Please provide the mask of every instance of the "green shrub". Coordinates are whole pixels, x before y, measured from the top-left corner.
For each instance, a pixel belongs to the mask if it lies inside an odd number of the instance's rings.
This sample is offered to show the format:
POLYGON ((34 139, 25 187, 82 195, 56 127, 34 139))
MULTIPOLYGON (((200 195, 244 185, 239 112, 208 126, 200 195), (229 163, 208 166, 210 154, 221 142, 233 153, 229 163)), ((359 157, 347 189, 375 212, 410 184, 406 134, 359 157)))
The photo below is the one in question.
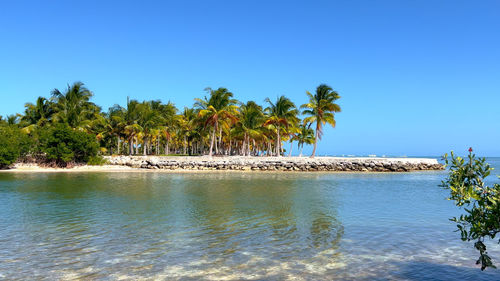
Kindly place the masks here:
POLYGON ((4 125, 5 126, 0 126, 0 168, 5 168, 15 162, 21 155, 21 144, 24 143, 23 137, 19 129, 17 128, 4 125))
POLYGON ((448 199, 454 201, 456 205, 464 209, 465 213, 457 217, 452 218, 451 221, 455 222, 460 233, 462 241, 475 241, 474 246, 479 252, 480 255, 476 263, 481 265, 481 270, 490 267, 495 268, 489 255, 488 255, 485 243, 485 239, 495 239, 495 237, 500 231, 500 185, 498 182, 487 186, 485 179, 490 175, 492 168, 485 162, 485 158, 477 158, 470 147, 467 159, 456 156, 452 151, 450 159, 447 155, 444 156, 445 162, 449 169, 448 177, 440 185, 450 191, 450 195, 448 199))
POLYGON ((98 148, 98 144, 94 136, 83 132, 74 130, 66 124, 59 124, 54 127, 49 128, 42 131, 40 137, 40 149, 45 155, 48 160, 55 161, 58 165, 63 166, 70 162, 84 163, 88 162, 90 158, 97 155, 98 148))
POLYGON ((108 163, 108 161, 101 156, 91 156, 86 164, 96 166, 100 166, 104 165, 108 163))

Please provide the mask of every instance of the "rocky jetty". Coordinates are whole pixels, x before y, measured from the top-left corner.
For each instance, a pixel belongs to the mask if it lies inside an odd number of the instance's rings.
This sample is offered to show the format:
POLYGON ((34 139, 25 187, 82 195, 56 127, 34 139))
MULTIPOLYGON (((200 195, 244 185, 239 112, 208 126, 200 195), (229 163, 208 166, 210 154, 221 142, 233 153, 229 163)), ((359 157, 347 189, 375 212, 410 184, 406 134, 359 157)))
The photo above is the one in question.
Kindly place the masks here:
POLYGON ((116 165, 127 166, 135 168, 152 169, 181 170, 237 170, 260 171, 339 171, 346 172, 350 171, 357 172, 401 172, 427 170, 440 170, 444 169, 443 165, 439 164, 436 159, 424 158, 354 158, 332 157, 318 157, 314 158, 304 157, 256 157, 234 156, 215 157, 201 156, 182 157, 172 156, 106 156, 105 158, 110 165, 116 165))

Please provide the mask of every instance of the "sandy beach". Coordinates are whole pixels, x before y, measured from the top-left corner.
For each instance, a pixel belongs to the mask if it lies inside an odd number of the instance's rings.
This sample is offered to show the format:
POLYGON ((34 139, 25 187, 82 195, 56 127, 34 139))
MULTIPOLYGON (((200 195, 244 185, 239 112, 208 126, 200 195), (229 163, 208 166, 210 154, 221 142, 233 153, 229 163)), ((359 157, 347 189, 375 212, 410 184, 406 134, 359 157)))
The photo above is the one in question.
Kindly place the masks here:
POLYGON ((317 171, 340 172, 403 172, 425 170, 440 170, 444 168, 436 159, 428 158, 386 158, 364 157, 355 158, 341 157, 318 157, 314 158, 304 157, 256 157, 234 156, 217 157, 199 156, 184 157, 170 156, 105 156, 109 164, 100 166, 80 165, 69 168, 59 168, 45 167, 29 163, 18 163, 9 169, 1 172, 110 172, 167 171, 185 172, 202 171, 283 171, 312 172, 317 171))
POLYGON ((45 167, 35 164, 17 163, 9 169, 0 170, 0 174, 2 172, 43 172, 41 173, 50 172, 116 172, 135 171, 139 171, 144 170, 139 168, 134 168, 126 166, 108 165, 95 166, 91 165, 80 165, 69 168, 61 168, 45 167))

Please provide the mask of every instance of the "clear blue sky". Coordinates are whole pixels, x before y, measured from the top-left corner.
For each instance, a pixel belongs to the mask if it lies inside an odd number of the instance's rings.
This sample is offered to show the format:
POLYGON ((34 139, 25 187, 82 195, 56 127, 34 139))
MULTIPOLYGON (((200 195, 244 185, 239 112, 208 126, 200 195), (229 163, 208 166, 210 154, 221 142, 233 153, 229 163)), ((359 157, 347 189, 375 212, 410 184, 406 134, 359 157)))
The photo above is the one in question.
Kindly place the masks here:
POLYGON ((53 88, 62 88, 75 81, 83 81, 95 94, 94 102, 106 109, 115 103, 126 104, 126 98, 172 100, 179 108, 192 105, 193 98, 203 96, 205 87, 228 87, 241 101, 252 99, 262 103, 265 98, 285 94, 297 104, 306 102, 305 90, 313 91, 318 84, 327 83, 340 93, 343 112, 337 115, 337 129, 328 128, 318 150, 319 154, 440 155, 450 150, 463 151, 472 145, 480 155, 500 156, 500 1, 347 1, 338 1, 136 1, 1 1, 0 9, 0 114, 5 115, 23 111, 23 104, 40 96, 48 96, 53 88))

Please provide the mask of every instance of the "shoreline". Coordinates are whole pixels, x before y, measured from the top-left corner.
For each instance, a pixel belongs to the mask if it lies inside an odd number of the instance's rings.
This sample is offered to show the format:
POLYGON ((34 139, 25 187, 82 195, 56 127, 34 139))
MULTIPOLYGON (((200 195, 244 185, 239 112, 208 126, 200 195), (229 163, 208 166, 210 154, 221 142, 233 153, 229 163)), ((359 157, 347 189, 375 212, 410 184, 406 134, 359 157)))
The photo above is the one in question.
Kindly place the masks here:
POLYGON ((429 158, 385 158, 363 157, 352 158, 346 157, 265 157, 243 156, 119 156, 103 156, 109 164, 100 166, 80 165, 70 168, 59 168, 43 167, 33 163, 17 163, 10 169, 0 171, 1 172, 143 172, 147 171, 166 172, 198 172, 221 171, 278 172, 398 172, 443 170, 444 166, 435 159, 429 158))

